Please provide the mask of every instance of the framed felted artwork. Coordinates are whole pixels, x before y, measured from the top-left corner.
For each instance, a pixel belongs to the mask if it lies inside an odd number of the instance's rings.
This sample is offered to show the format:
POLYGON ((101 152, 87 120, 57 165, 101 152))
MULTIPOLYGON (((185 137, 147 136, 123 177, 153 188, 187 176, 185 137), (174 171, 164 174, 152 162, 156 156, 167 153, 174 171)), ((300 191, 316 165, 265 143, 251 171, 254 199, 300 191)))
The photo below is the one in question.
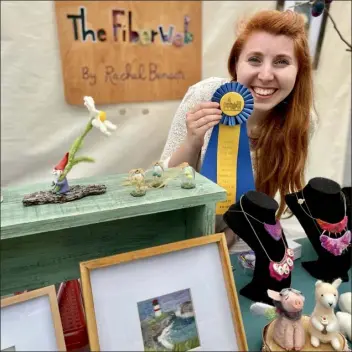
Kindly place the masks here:
POLYGON ((55 286, 49 286, 43 288, 4 298, 1 301, 1 351, 66 351, 64 336, 61 321, 56 295, 55 286))
POLYGON ((248 350, 241 314, 224 234, 216 234, 182 241, 80 263, 83 296, 86 310, 90 348, 95 351, 119 351, 232 350, 248 350))

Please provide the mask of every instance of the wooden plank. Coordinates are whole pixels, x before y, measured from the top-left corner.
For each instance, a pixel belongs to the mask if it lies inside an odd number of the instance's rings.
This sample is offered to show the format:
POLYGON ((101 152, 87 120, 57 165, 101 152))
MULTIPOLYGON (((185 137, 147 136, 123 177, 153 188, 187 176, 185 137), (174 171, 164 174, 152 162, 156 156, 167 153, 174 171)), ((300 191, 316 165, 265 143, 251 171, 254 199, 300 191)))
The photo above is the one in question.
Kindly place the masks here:
MULTIPOLYGON (((1 296, 28 289, 33 289, 54 284, 79 277, 79 262, 148 247, 186 239, 185 214, 186 210, 182 210, 160 213, 85 226, 4 240, 1 243, 1 296)), ((190 233, 186 237, 193 237, 190 233)))
POLYGON ((105 184, 108 191, 103 195, 87 197, 76 201, 63 204, 53 204, 25 207, 22 203, 23 195, 37 191, 50 189, 50 185, 44 184, 6 188, 2 190, 4 200, 1 205, 1 239, 13 238, 22 236, 61 230, 67 228, 78 227, 97 223, 162 212, 198 206, 204 204, 214 203, 226 199, 226 193, 224 189, 197 173, 197 184, 196 188, 188 190, 180 188, 180 180, 174 179, 165 189, 151 190, 143 197, 134 197, 130 196, 131 187, 122 187, 122 182, 127 175, 116 175, 101 177, 93 177, 70 181, 71 185, 80 184, 85 185, 94 183, 105 184))
POLYGON ((181 99, 189 86, 201 80, 201 33, 202 3, 198 1, 55 1, 56 17, 66 101, 70 104, 82 105, 83 96, 88 95, 93 96, 97 104, 107 104, 119 102, 143 102, 181 99))

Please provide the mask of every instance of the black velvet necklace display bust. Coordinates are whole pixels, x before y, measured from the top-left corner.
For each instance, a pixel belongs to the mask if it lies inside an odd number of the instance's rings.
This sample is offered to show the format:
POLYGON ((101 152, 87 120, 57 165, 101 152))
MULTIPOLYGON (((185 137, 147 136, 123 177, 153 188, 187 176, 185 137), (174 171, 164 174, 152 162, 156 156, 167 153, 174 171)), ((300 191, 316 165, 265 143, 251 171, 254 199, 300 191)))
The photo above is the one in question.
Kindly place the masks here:
MULTIPOLYGON (((227 212, 223 216, 224 220, 231 230, 239 236, 254 251, 256 259, 254 272, 252 281, 240 290, 240 294, 254 301, 263 302, 268 304, 272 304, 272 300, 267 296, 267 290, 270 289, 280 292, 283 288, 289 288, 291 284, 291 274, 285 279, 278 281, 270 276, 269 267, 269 259, 245 217, 241 209, 240 202, 231 206, 227 212)), ((243 210, 258 220, 267 224, 275 225, 276 221, 275 215, 278 208, 278 204, 275 200, 261 192, 249 191, 242 198, 242 202, 243 210)), ((269 256, 273 261, 278 262, 282 260, 285 254, 286 249, 282 239, 277 241, 265 230, 264 225, 248 216, 248 218, 256 233, 269 256)), ((286 246, 287 246, 285 235, 282 233, 286 246)))
MULTIPOLYGON (((348 271, 351 267, 351 246, 340 255, 336 256, 331 253, 322 247, 320 240, 320 236, 323 231, 319 226, 317 222, 307 215, 302 208, 309 214, 308 208, 313 218, 321 220, 332 224, 339 223, 343 218, 345 214, 344 203, 340 185, 330 179, 322 178, 312 178, 302 191, 286 195, 285 199, 288 206, 300 223, 319 258, 315 261, 302 262, 302 265, 309 274, 315 278, 329 282, 331 282, 337 278, 341 278, 345 282, 349 280, 348 271), (298 202, 297 197, 300 199, 305 199, 301 206, 298 202)), ((346 201, 346 214, 349 218, 351 214, 350 203, 346 201)), ((331 234, 331 238, 338 238, 345 233, 335 235, 331 234)), ((347 223, 347 226, 350 231, 351 223, 350 218, 347 223)))

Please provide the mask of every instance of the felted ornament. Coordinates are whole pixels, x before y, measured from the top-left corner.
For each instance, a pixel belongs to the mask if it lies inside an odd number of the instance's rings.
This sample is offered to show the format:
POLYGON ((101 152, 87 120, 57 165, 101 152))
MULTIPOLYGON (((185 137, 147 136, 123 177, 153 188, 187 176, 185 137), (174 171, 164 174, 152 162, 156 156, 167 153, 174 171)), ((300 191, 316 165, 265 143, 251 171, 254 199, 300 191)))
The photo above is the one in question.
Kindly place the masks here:
POLYGON ((313 4, 312 6, 311 13, 313 17, 317 17, 321 15, 324 11, 325 7, 325 3, 324 0, 316 0, 313 4))

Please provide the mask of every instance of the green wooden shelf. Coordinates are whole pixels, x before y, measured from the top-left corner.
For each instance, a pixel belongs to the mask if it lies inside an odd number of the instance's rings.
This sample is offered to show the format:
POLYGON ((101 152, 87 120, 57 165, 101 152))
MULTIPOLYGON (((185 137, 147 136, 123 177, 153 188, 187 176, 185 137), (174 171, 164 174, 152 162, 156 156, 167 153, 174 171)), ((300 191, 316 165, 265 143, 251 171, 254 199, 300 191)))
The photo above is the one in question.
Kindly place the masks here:
POLYGON ((47 183, 6 188, 2 190, 4 200, 1 204, 1 295, 9 294, 18 291, 46 286, 79 277, 79 262, 108 255, 120 253, 214 233, 215 229, 215 205, 226 198, 225 190, 199 174, 196 174, 197 187, 189 190, 181 189, 179 179, 172 180, 164 189, 151 190, 143 197, 130 197, 130 187, 123 187, 122 182, 128 175, 119 175, 71 180, 69 184, 105 184, 108 190, 105 194, 83 198, 75 201, 62 204, 53 204, 25 207, 22 203, 23 195, 51 188, 47 183))

